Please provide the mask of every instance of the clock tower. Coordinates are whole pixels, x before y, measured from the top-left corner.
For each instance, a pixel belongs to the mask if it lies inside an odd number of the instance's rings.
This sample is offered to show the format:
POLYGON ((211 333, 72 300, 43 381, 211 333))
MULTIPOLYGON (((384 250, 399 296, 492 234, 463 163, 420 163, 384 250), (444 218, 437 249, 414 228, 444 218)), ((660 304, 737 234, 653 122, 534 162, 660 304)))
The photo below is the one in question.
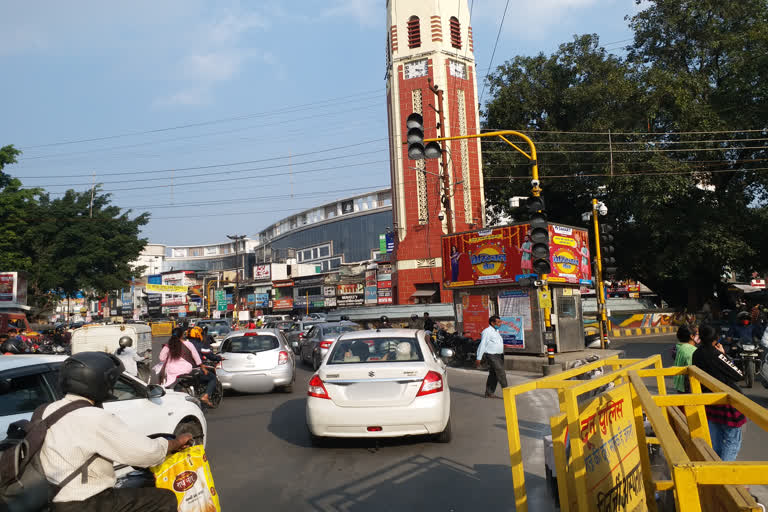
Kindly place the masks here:
POLYGON ((472 33, 467 0, 387 0, 387 92, 394 227, 396 243, 397 300, 399 304, 452 301, 452 292, 441 288, 442 265, 440 240, 452 224, 454 232, 483 228, 485 224, 485 204, 481 161, 480 138, 441 142, 447 154, 447 168, 443 169, 441 160, 409 160, 407 153, 405 122, 408 116, 415 112, 423 115, 426 138, 439 137, 439 116, 436 110, 443 109, 446 137, 479 133, 477 89, 472 33), (444 92, 442 107, 433 89, 434 85, 444 92), (443 172, 448 175, 448 187, 444 187, 443 172), (450 211, 452 223, 446 218, 450 211))

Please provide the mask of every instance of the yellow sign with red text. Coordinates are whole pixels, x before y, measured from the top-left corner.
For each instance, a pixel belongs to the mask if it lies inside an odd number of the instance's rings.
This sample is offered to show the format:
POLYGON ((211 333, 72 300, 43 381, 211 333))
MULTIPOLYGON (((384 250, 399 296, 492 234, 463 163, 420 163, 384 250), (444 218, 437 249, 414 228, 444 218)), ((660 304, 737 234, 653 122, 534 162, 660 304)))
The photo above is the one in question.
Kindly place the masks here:
POLYGON ((629 384, 624 384, 599 395, 582 410, 579 415, 580 435, 584 450, 587 496, 590 511, 620 510, 625 511, 646 511, 647 507, 644 487, 639 448, 632 407, 631 394, 629 384))

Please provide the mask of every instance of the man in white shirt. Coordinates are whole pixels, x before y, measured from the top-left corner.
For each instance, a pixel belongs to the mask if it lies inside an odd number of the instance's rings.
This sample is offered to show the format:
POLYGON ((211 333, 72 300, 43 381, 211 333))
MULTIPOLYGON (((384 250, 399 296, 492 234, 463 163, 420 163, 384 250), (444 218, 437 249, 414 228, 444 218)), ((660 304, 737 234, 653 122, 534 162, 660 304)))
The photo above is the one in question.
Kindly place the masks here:
POLYGON ((476 362, 475 366, 479 368, 484 357, 489 367, 489 373, 486 384, 485 398, 502 398, 494 394, 498 382, 501 384, 501 388, 507 387, 507 383, 504 362, 504 349, 503 340, 497 329, 502 323, 500 317, 495 315, 489 318, 489 327, 483 330, 480 343, 476 355, 476 362))
POLYGON ((46 407, 42 417, 47 417, 61 407, 72 402, 85 400, 93 405, 80 408, 68 413, 49 428, 40 455, 41 464, 49 481, 58 485, 70 475, 84 465, 81 476, 77 476, 64 485, 53 500, 53 512, 68 512, 113 511, 176 512, 177 500, 173 492, 159 488, 114 489, 116 478, 112 463, 143 467, 160 464, 168 454, 181 448, 191 440, 192 435, 184 434, 174 440, 152 439, 134 432, 122 420, 101 408, 101 403, 110 398, 115 384, 124 368, 117 356, 100 352, 81 352, 65 360, 60 372, 60 386, 66 396, 46 407))

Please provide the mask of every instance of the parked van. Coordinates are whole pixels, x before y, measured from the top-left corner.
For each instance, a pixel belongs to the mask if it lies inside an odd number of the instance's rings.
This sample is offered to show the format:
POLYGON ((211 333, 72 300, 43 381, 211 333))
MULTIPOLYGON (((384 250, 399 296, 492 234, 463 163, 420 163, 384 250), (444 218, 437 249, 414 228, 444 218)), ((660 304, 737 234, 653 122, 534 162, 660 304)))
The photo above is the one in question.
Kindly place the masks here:
POLYGON ((119 339, 124 336, 129 336, 134 340, 133 347, 139 355, 152 348, 152 336, 151 329, 148 325, 138 324, 88 324, 74 331, 72 335, 71 348, 71 354, 88 351, 99 351, 113 353, 119 348, 119 339))

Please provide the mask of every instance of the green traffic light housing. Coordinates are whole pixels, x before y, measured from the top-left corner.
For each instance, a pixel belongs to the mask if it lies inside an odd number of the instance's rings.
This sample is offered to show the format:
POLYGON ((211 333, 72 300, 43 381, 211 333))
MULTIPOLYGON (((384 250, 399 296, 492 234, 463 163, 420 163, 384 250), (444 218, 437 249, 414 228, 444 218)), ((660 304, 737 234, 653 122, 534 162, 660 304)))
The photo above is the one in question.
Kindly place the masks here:
POLYGON ((408 155, 409 159, 416 160, 439 158, 442 154, 442 149, 439 143, 434 141, 424 144, 424 123, 422 115, 418 113, 411 113, 406 120, 406 128, 407 130, 406 141, 408 145, 408 155))

